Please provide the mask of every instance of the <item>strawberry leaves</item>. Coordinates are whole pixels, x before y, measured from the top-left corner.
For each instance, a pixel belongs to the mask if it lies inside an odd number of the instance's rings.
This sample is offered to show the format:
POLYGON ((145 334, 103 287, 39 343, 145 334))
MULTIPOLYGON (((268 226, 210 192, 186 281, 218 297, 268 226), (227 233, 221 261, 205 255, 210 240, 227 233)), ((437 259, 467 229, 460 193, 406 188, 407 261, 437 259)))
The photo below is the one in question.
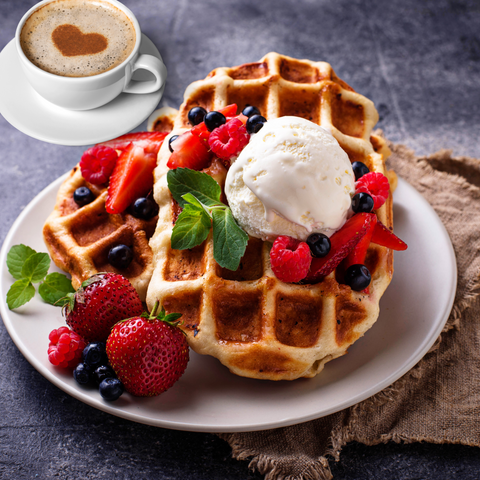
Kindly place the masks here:
POLYGON ((234 271, 238 269, 241 259, 245 252, 248 241, 248 236, 237 224, 229 207, 220 201, 221 191, 220 187, 214 179, 205 173, 183 168, 168 171, 167 178, 168 185, 174 199, 184 208, 178 217, 172 232, 171 245, 174 249, 183 249, 192 248, 201 244, 207 237, 212 227, 213 233, 214 258, 221 267, 234 271))
POLYGON ((159 320, 171 325, 171 326, 176 327, 182 323, 177 320, 183 315, 180 313, 174 313, 166 314, 166 310, 163 306, 159 312, 158 311, 160 305, 158 301, 156 301, 150 313, 145 312, 140 316, 151 320, 159 320))
POLYGON ((7 306, 12 310, 25 304, 31 300, 35 294, 35 290, 34 283, 40 283, 39 288, 39 293, 44 301, 53 305, 63 306, 65 302, 63 299, 69 293, 74 292, 71 282, 65 275, 55 272, 48 274, 50 263, 50 256, 46 253, 38 253, 33 249, 27 246, 20 244, 12 247, 7 255, 7 268, 10 273, 16 280, 7 293, 7 306))

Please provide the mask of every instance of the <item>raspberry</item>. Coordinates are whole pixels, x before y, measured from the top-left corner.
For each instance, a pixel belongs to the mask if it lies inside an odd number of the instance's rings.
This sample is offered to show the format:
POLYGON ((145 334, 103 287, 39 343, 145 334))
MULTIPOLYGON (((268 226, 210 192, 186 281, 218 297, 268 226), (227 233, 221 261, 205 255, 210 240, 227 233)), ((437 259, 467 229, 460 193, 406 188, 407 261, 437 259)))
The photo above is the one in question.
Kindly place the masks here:
POLYGON ((91 148, 85 151, 82 156, 80 162, 80 166, 83 177, 89 182, 96 185, 102 184, 107 182, 114 169, 118 156, 117 151, 110 147, 99 145, 91 148))
POLYGON ((49 361, 54 365, 63 368, 68 368, 73 369, 80 361, 83 350, 86 345, 85 341, 76 333, 71 331, 68 327, 64 326, 53 330, 49 335, 50 344, 49 342, 48 355, 49 361))
POLYGON ((270 259, 273 272, 281 281, 292 283, 298 282, 305 278, 309 271, 312 258, 308 244, 287 236, 279 236, 274 242, 270 254, 270 259))
POLYGON ((233 118, 227 122, 213 130, 210 135, 208 141, 210 147, 214 154, 218 156, 221 160, 228 161, 232 157, 238 155, 247 144, 250 139, 245 126, 242 121, 237 118, 233 118))
POLYGON ((355 184, 356 193, 364 192, 370 194, 374 201, 374 208, 375 210, 381 207, 385 202, 388 196, 390 187, 387 177, 381 173, 377 172, 369 172, 361 177, 355 184))

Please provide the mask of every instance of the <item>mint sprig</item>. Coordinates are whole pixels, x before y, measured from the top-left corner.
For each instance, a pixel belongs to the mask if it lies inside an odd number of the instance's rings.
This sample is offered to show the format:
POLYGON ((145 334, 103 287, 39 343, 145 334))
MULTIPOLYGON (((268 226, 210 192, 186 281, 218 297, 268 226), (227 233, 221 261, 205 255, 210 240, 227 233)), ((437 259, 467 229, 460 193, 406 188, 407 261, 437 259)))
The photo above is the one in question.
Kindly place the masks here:
POLYGON ((167 178, 168 186, 174 199, 184 208, 178 217, 172 232, 171 245, 172 249, 189 249, 201 244, 207 238, 211 228, 213 229, 214 258, 221 267, 234 271, 238 269, 241 259, 245 252, 248 241, 248 236, 237 224, 229 207, 220 201, 221 189, 217 182, 207 174, 186 168, 178 168, 167 172, 167 178))
POLYGON ((66 294, 75 292, 69 279, 64 275, 56 272, 48 274, 51 261, 48 253, 38 253, 33 249, 27 246, 20 244, 12 247, 7 255, 7 267, 10 273, 16 280, 8 291, 6 300, 8 307, 12 310, 25 304, 33 298, 35 294, 35 290, 34 283, 40 283, 39 288, 39 293, 44 301, 53 305, 64 306, 66 294))
POLYGON ((240 261, 245 252, 248 241, 248 236, 237 224, 229 207, 222 209, 216 209, 212 211, 213 225, 213 249, 214 257, 221 266, 230 270, 234 271, 238 269, 240 261), (223 265, 217 259, 217 258, 223 259, 223 265))
POLYGON ((220 201, 221 189, 217 182, 210 176, 204 173, 186 168, 178 168, 167 172, 167 178, 168 186, 173 197, 182 207, 188 202, 182 197, 190 193, 203 204, 210 206, 223 205, 220 201))

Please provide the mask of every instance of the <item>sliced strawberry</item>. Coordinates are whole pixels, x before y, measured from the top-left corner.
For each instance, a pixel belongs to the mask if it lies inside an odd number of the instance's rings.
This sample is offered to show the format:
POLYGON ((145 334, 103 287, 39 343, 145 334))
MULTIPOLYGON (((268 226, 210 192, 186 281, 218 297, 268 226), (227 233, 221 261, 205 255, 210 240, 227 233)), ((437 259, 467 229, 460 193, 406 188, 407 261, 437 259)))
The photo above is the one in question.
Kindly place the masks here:
POLYGON ((344 226, 330 237, 331 247, 330 252, 324 258, 313 258, 309 272, 304 280, 307 282, 315 282, 321 280, 321 278, 331 273, 339 264, 354 248, 360 240, 366 233, 369 226, 376 214, 370 213, 358 213, 349 219, 344 226))
POLYGON ((212 155, 205 143, 197 136, 193 135, 191 131, 187 131, 177 138, 172 145, 174 149, 166 165, 171 169, 175 169, 180 167, 184 168, 188 168, 196 170, 201 170, 209 165, 212 155))
POLYGON ((236 115, 237 109, 237 105, 235 104, 231 104, 221 109, 216 110, 221 113, 226 117, 232 117, 236 115))
POLYGON ((145 195, 153 188, 153 171, 156 165, 156 154, 152 153, 146 153, 143 148, 131 143, 123 151, 118 159, 109 184, 106 202, 106 211, 111 214, 122 213, 135 199, 145 195))
POLYGON ((392 232, 383 224, 379 220, 375 226, 371 242, 391 249, 397 251, 402 251, 408 248, 407 244, 399 238, 392 232))
POLYGON ((146 153, 152 153, 157 154, 162 144, 164 139, 168 134, 168 132, 159 132, 156 131, 152 132, 136 132, 123 135, 115 139, 100 143, 100 145, 108 146, 116 150, 123 150, 127 147, 129 143, 133 143, 137 146, 142 147, 146 153))
POLYGON ((345 260, 345 267, 347 268, 352 265, 359 264, 364 265, 368 248, 371 242, 372 236, 374 232, 375 227, 377 223, 377 217, 373 213, 373 216, 365 234, 359 241, 351 252, 347 256, 345 260))
MULTIPOLYGON (((246 124, 246 123, 249 117, 246 116, 241 113, 242 114, 237 115, 235 118, 239 119, 245 126, 246 124)), ((227 120, 228 122, 228 119, 227 120)))
POLYGON ((208 144, 208 140, 211 132, 208 130, 204 122, 201 122, 201 123, 195 126, 191 129, 191 133, 196 136, 200 138, 207 146, 208 144))

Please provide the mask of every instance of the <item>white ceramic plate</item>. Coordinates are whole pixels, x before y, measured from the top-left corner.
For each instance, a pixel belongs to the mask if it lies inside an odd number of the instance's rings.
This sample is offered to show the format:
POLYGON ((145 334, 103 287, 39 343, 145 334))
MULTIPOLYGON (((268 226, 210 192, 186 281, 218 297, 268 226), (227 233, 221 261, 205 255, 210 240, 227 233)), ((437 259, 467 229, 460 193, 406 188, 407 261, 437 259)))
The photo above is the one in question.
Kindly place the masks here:
MULTIPOLYGON (((89 111, 70 111, 54 105, 43 98, 30 86, 24 74, 18 58, 14 39, 5 46, 0 55, 0 112, 10 124, 31 137, 50 143, 65 145, 89 145, 108 140, 129 132, 142 123, 156 108, 164 91, 165 83, 159 91, 148 94, 120 94, 116 99, 104 106, 89 111)), ((159 51, 148 37, 143 34, 140 52, 156 56, 161 59, 159 51)), ((139 70, 134 73, 133 80, 149 80, 152 73, 139 70)))
POLYGON ((6 327, 17 346, 31 364, 51 382, 74 397, 98 409, 130 420, 155 426, 182 430, 216 432, 252 431, 296 424, 333 413, 366 399, 391 384, 409 370, 423 357, 440 333, 450 313, 456 289, 456 264, 453 250, 448 234, 433 209, 414 188, 401 179, 394 195, 395 232, 410 245, 408 250, 395 255, 395 273, 391 284, 381 302, 381 314, 373 328, 350 348, 349 354, 327 364, 323 372, 314 379, 302 379, 291 382, 270 382, 243 378, 233 375, 214 358, 192 354, 186 373, 173 388, 156 398, 136 398, 126 394, 114 403, 103 402, 97 390, 79 387, 71 376, 49 364, 46 353, 49 332, 64 323, 60 309, 43 303, 37 295, 29 304, 15 311, 9 311, 5 303, 6 294, 13 281, 6 267, 6 255, 12 245, 24 243, 39 251, 46 251, 41 234, 43 222, 53 208, 61 178, 49 186, 28 205, 11 228, 1 251, 0 310, 6 327))

